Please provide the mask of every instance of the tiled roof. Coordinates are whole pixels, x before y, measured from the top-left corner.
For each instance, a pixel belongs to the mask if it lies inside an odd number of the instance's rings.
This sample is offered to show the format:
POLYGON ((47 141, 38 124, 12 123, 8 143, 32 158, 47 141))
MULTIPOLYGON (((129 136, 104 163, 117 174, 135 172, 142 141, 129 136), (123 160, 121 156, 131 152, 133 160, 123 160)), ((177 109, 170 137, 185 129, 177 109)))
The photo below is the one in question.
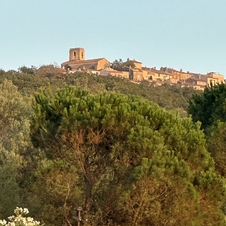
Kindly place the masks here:
POLYGON ((101 60, 103 59, 107 60, 104 58, 96 58, 98 59, 83 60, 74 60, 63 62, 62 65, 71 64, 75 65, 78 64, 83 64, 86 63, 84 64, 89 63, 96 63, 101 60))

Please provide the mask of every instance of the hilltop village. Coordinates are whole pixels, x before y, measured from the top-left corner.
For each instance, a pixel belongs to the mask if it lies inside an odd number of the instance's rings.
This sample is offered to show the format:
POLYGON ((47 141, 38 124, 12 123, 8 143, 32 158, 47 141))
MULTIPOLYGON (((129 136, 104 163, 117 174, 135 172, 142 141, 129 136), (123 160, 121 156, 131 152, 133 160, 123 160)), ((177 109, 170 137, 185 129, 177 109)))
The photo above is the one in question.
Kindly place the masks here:
MULTIPOLYGON (((108 226, 187 226, 226 226, 226 110, 225 106, 226 92, 226 83, 215 84, 223 80, 223 76, 213 73, 202 75, 165 68, 158 69, 143 67, 141 62, 128 59, 123 62, 121 59, 110 62, 104 58, 86 60, 84 48, 74 48, 70 50, 69 60, 60 67, 56 64, 44 65, 38 68, 34 66, 29 67, 23 66, 17 70, 0 71, 0 130, 1 134, 0 163, 0 226, 18 225, 18 221, 11 221, 19 218, 29 210, 35 219, 39 219, 42 224, 53 226, 108 226), (213 87, 205 87, 204 91, 195 89, 203 89, 204 85, 214 83, 213 87), (14 218, 7 218, 15 207, 14 218), (10 219, 9 225, 4 219, 10 219), (26 208, 18 207, 26 204, 26 208)), ((25 226, 42 226, 29 220, 29 224, 19 224, 25 226)))
POLYGON ((116 70, 106 58, 88 59, 87 61, 85 58, 85 48, 71 48, 69 51, 69 60, 61 64, 61 67, 69 73, 72 73, 78 71, 88 71, 86 72, 97 74, 101 76, 106 76, 110 75, 129 79, 132 82, 140 82, 144 80, 148 81, 157 85, 161 85, 165 83, 172 84, 170 85, 176 84, 182 87, 192 87, 198 90, 203 90, 207 85, 221 83, 225 82, 223 75, 214 72, 210 72, 206 74, 202 74, 189 72, 179 71, 172 68, 162 67, 159 70, 154 67, 152 68, 142 66, 142 62, 135 60, 127 59, 127 63, 132 66, 116 70))

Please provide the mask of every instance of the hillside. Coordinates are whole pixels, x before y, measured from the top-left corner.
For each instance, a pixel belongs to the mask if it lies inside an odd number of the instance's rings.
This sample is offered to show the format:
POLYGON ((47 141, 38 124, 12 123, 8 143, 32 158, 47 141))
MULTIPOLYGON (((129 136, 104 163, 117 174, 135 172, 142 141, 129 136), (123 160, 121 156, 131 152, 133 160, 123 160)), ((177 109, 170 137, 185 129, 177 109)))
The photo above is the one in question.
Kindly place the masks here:
POLYGON ((177 85, 172 85, 164 84, 160 86, 156 86, 146 81, 138 83, 133 83, 129 80, 124 78, 120 78, 111 76, 98 76, 94 74, 90 74, 85 72, 77 72, 66 75, 60 70, 51 65, 34 70, 30 68, 23 67, 23 70, 13 71, 0 71, 0 83, 5 79, 11 80, 18 88, 22 94, 31 95, 38 91, 41 87, 42 88, 49 86, 54 89, 60 88, 64 87, 68 85, 73 85, 80 88, 90 91, 91 93, 108 92, 119 92, 123 94, 132 95, 136 95, 147 99, 158 104, 159 106, 163 107, 168 110, 178 111, 181 115, 186 116, 187 109, 188 105, 188 101, 194 93, 200 93, 201 91, 194 90, 193 88, 187 87, 182 88, 177 85))
POLYGON ((144 81, 138 84, 125 79, 78 72, 65 74, 53 66, 39 68, 23 68, 17 71, 0 72, 0 126, 1 141, 0 152, 0 219, 6 219, 17 205, 28 208, 34 218, 50 226, 75 225, 76 208, 82 207, 82 220, 89 219, 83 224, 89 226, 111 226, 120 225, 124 226, 195 225, 225 225, 225 156, 225 126, 223 122, 211 128, 212 134, 208 137, 200 127, 199 118, 185 117, 191 103, 196 117, 203 114, 202 102, 209 103, 209 113, 213 104, 219 105, 213 113, 214 120, 219 109, 224 109, 226 86, 223 84, 198 92, 192 89, 166 85, 156 86, 144 81), (213 96, 218 97, 216 103, 213 102, 213 96), (198 109, 200 114, 196 115, 198 109))

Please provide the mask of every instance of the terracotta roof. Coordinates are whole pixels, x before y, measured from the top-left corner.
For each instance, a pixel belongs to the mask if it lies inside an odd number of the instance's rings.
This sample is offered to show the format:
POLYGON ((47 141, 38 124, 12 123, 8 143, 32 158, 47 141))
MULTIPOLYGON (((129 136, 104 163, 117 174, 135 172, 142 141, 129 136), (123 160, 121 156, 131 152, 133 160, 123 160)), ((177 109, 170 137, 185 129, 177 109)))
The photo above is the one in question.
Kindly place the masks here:
POLYGON ((63 62, 62 65, 71 64, 75 65, 78 64, 91 63, 95 63, 103 59, 107 60, 108 61, 107 59, 103 58, 96 58, 98 59, 83 60, 74 60, 63 62))

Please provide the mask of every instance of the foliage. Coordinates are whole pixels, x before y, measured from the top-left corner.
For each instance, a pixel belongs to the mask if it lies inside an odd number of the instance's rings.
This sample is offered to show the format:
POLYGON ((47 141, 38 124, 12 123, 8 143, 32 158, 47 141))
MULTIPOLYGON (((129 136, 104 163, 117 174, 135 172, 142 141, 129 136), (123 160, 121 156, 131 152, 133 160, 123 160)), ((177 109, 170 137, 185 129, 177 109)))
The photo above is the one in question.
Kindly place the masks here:
POLYGON ((60 68, 59 68, 55 65, 44 65, 38 68, 37 68, 33 66, 29 67, 23 66, 18 69, 18 71, 10 70, 6 72, 0 73, 0 83, 4 82, 5 79, 10 80, 14 83, 13 84, 17 86, 19 92, 26 96, 31 95, 32 95, 36 92, 42 87, 46 87, 51 84, 52 89, 54 89, 65 86, 64 79, 65 81, 65 75, 60 68))
POLYGON ((22 152, 26 148, 28 144, 29 130, 29 118, 28 120, 29 112, 29 100, 24 99, 24 97, 18 92, 17 87, 13 85, 11 81, 5 80, 0 86, 0 100, 1 104, 0 109, 0 121, 1 125, 0 130, 0 140, 2 145, 6 150, 11 151, 22 152))
POLYGON ((81 200, 82 195, 83 197, 83 192, 81 189, 81 181, 80 181, 76 171, 76 167, 71 166, 63 160, 59 159, 54 161, 46 159, 43 159, 34 174, 35 178, 31 186, 32 193, 37 197, 36 204, 36 208, 40 205, 40 209, 38 212, 37 217, 45 222, 48 222, 48 225, 62 225, 66 224, 70 225, 70 220, 72 220, 75 215, 75 210, 74 212, 75 205, 82 205, 81 200))
MULTIPOLYGON (((83 206, 82 219, 89 219, 87 225, 177 225, 225 225, 226 202, 225 197, 225 126, 223 121, 224 103, 223 87, 216 89, 212 87, 217 104, 213 116, 213 127, 208 127, 207 152, 206 145, 206 137, 200 129, 201 123, 193 123, 194 118, 179 117, 178 112, 185 117, 188 100, 193 94, 198 92, 192 89, 166 85, 156 87, 150 83, 144 81, 139 84, 133 84, 129 80, 110 76, 104 77, 83 72, 68 74, 57 71, 48 76, 44 70, 42 76, 24 66, 16 71, 0 71, 0 133, 0 218, 8 217, 15 206, 26 205, 34 217, 43 221, 50 226, 57 225, 75 225, 76 207, 83 206), (36 94, 33 100, 32 109, 29 95, 35 93, 41 86, 43 90, 36 94), (29 133, 33 141, 34 148, 30 142, 29 133), (222 122, 215 122, 219 115, 222 122), (29 115, 33 110, 32 117, 30 122, 29 115), (67 84, 74 85, 68 88, 67 84)), ((55 70, 54 66, 46 69, 55 70)), ((211 93, 207 99, 211 101, 211 93)), ((202 92, 197 96, 202 97, 202 92)))
POLYGON ((214 122, 218 120, 225 121, 226 121, 225 111, 226 103, 225 99, 226 97, 226 84, 222 83, 221 84, 211 85, 205 88, 203 93, 202 93, 198 95, 197 94, 192 97, 189 102, 188 113, 192 115, 193 121, 195 122, 199 121, 202 122, 201 128, 206 130, 209 127, 214 124, 214 122))
POLYGON ((0 104, 1 102, 0 111, 0 178, 0 217, 6 217, 11 212, 13 208, 21 202, 22 198, 21 193, 21 189, 19 184, 23 179, 19 172, 21 168, 27 164, 23 157, 28 150, 31 145, 29 137, 29 115, 31 111, 31 107, 29 103, 29 99, 25 98, 21 95, 17 89, 17 87, 13 85, 11 81, 5 80, 0 85, 0 104))
POLYGON ((37 68, 34 66, 29 67, 31 68, 24 66, 22 66, 18 68, 18 70, 20 73, 29 74, 35 74, 37 72, 37 68))
POLYGON ((134 68, 135 66, 134 62, 128 59, 126 60, 128 61, 123 62, 122 59, 118 59, 120 60, 116 60, 111 63, 110 67, 116 70, 121 71, 128 71, 130 67, 131 68, 134 68))
POLYGON ((120 78, 111 76, 104 77, 96 75, 91 75, 86 73, 77 72, 73 74, 69 74, 65 81, 68 85, 74 85, 82 89, 85 89, 93 93, 103 92, 107 90, 107 91, 111 92, 112 89, 115 92, 119 92, 123 94, 130 95, 135 95, 143 97, 156 103, 160 106, 166 108, 167 110, 171 110, 179 112, 182 116, 187 116, 188 101, 194 93, 200 93, 200 91, 197 91, 192 88, 186 87, 182 88, 178 86, 174 85, 172 86, 165 84, 161 86, 156 86, 156 88, 153 84, 144 81, 139 84, 132 83, 127 79, 120 78))
POLYGON ((39 171, 42 174, 37 176, 37 182, 33 191, 40 199, 40 204, 45 206, 45 210, 54 209, 58 211, 48 223, 53 224, 59 215, 64 216, 64 222, 73 222, 73 208, 79 205, 83 206, 87 218, 101 225, 111 224, 130 225, 183 225, 190 219, 190 225, 206 225, 207 220, 214 225, 221 225, 224 220, 222 209, 225 199, 225 181, 214 170, 214 163, 205 147, 205 137, 200 128, 200 123, 194 124, 190 118, 182 118, 177 115, 165 111, 155 104, 141 98, 111 92, 92 95, 86 91, 77 89, 73 87, 67 87, 58 91, 54 94, 49 91, 43 91, 35 95, 35 101, 33 105, 34 112, 31 122, 31 135, 33 144, 44 150, 47 158, 47 167, 41 167, 39 171), (37 187, 44 187, 46 196, 37 191, 37 187), (72 191, 72 187, 77 189, 72 191))
POLYGON ((6 72, 2 69, 0 69, 0 76, 4 75, 5 73, 6 72))
POLYGON ((67 85, 73 85, 79 88, 87 90, 92 93, 104 92, 105 91, 111 92, 113 91, 122 93, 128 95, 132 94, 143 97, 152 101, 169 110, 172 110, 177 112, 184 116, 187 116, 188 101, 192 94, 200 92, 188 87, 182 88, 176 85, 172 86, 169 85, 155 86, 151 83, 143 81, 139 84, 135 84, 126 79, 110 76, 101 76, 94 74, 90 74, 86 72, 78 72, 67 74, 60 69, 55 65, 44 65, 39 68, 33 66, 29 67, 24 66, 20 67, 18 71, 9 71, 0 73, 0 83, 2 83, 5 79, 10 80, 17 86, 19 91, 24 95, 32 95, 40 89, 49 86, 54 90, 65 87, 67 85))
POLYGON ((53 77, 57 77, 61 78, 62 77, 63 79, 63 76, 61 68, 60 68, 56 65, 51 64, 49 65, 43 65, 37 69, 36 76, 43 77, 49 77, 47 78, 53 77))
POLYGON ((20 200, 21 200, 20 193, 20 189, 17 180, 18 180, 18 176, 17 171, 21 163, 21 159, 19 155, 11 151, 10 152, 4 149, 1 144, 0 149, 0 217, 4 217, 8 216, 14 207, 19 204, 20 200))
MULTIPOLYGON (((121 222, 128 222, 124 225, 194 225, 204 225, 205 219, 202 215, 205 210, 201 209, 206 205, 196 205, 201 200, 200 197, 201 192, 191 183, 192 173, 185 161, 179 161, 172 153, 168 152, 165 156, 160 157, 160 153, 155 153, 156 159, 146 159, 144 158, 142 163, 139 167, 135 168, 134 175, 136 179, 132 185, 132 189, 125 191, 120 199, 122 202, 118 205, 116 214, 119 218, 121 222)), ((220 225, 224 222, 223 215, 220 221, 219 219, 215 225, 220 225)), ((217 205, 215 204, 210 207, 213 208, 217 205)), ((214 225, 213 221, 210 225, 214 225)), ((213 212, 217 215, 215 211, 213 212)))
POLYGON ((226 125, 225 124, 226 119, 225 115, 226 97, 226 84, 221 83, 213 86, 206 87, 203 93, 199 95, 194 95, 191 99, 189 103, 188 113, 192 114, 193 121, 200 121, 202 124, 202 128, 205 132, 207 136, 207 149, 211 154, 215 161, 215 166, 218 173, 224 177, 226 176, 226 172, 225 161, 226 160, 225 143, 226 139, 225 132, 226 125))
POLYGON ((209 151, 213 157, 215 161, 216 165, 216 169, 221 175, 225 177, 226 175, 226 152, 225 148, 226 136, 226 122, 221 122, 219 121, 211 127, 209 137, 208 135, 207 142, 208 147, 207 145, 209 151))

